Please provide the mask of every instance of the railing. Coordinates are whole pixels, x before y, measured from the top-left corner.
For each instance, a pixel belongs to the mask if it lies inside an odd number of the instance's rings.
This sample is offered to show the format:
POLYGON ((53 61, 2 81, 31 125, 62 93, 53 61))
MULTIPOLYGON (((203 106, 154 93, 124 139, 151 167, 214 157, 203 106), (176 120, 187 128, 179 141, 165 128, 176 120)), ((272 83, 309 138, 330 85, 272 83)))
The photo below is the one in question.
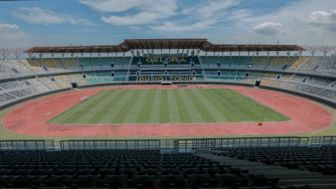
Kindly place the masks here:
POLYGON ((172 150, 176 152, 190 152, 196 150, 210 150, 220 148, 246 148, 269 147, 311 147, 332 146, 336 146, 336 136, 314 136, 312 137, 285 136, 281 137, 251 137, 229 138, 209 138, 187 139, 147 139, 139 140, 60 140, 62 141, 54 140, 0 140, 0 150, 172 150))
POLYGON ((313 146, 333 146, 335 145, 336 147, 336 136, 314 136, 310 138, 310 145, 313 146))
POLYGON ((120 149, 133 150, 154 149, 160 149, 160 141, 158 140, 66 140, 64 141, 60 141, 60 145, 62 150, 116 150, 120 149))
POLYGON ((0 150, 50 150, 48 149, 53 150, 55 149, 53 140, 1 140, 0 143, 0 150))
POLYGON ((192 148, 193 149, 204 149, 227 148, 236 148, 259 147, 281 147, 304 146, 308 146, 309 142, 309 137, 244 137, 240 138, 225 138, 203 139, 191 139, 179 140, 179 150, 188 149, 192 148))

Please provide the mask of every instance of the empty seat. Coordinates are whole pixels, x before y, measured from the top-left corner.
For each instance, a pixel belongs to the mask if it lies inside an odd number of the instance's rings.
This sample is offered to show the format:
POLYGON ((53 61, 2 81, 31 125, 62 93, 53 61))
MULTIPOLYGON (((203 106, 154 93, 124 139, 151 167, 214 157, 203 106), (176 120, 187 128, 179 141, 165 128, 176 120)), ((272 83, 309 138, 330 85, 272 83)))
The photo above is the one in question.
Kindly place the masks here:
POLYGON ((250 184, 249 182, 249 184, 253 186, 270 186, 275 187, 279 181, 279 178, 266 178, 264 175, 260 174, 249 174, 248 176, 250 184))
POLYGON ((159 184, 160 188, 186 188, 186 181, 182 175, 162 175, 160 176, 159 177, 159 184))
POLYGON ((96 186, 101 187, 110 186, 112 188, 123 188, 127 187, 128 179, 127 175, 107 175, 102 179, 98 179, 96 183, 96 186))
POLYGON ((128 183, 128 187, 131 188, 154 188, 154 186, 156 182, 155 176, 151 175, 134 175, 132 179, 129 179, 128 183))
POLYGON ((98 176, 94 175, 80 175, 74 180, 74 184, 75 184, 79 187, 91 187, 95 186, 97 179, 98 181, 98 176))
POLYGON ((219 186, 223 187, 230 186, 234 187, 241 186, 248 186, 248 179, 241 178, 241 177, 235 174, 215 174, 215 178, 218 180, 219 184, 219 186))
POLYGON ((189 185, 191 189, 195 189, 200 187, 205 188, 209 188, 218 186, 218 181, 215 179, 210 176, 212 175, 206 174, 191 174, 193 175, 189 175, 188 178, 189 185))

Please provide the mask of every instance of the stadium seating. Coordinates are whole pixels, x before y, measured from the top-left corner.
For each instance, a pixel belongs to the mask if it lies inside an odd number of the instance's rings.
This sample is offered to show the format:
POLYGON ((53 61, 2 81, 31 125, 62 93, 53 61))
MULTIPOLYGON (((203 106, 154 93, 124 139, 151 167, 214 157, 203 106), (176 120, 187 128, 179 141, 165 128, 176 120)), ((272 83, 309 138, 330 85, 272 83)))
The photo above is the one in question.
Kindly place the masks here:
POLYGON ((69 188, 181 188, 196 189, 200 188, 253 189, 330 189, 336 186, 336 173, 335 168, 336 146, 311 147, 307 146, 303 147, 233 147, 217 148, 205 151, 201 150, 191 151, 191 153, 164 152, 159 150, 148 149, 126 150, 122 149, 116 150, 83 149, 75 150, 0 150, 0 188, 38 188, 46 189, 69 188))
POLYGON ((28 79, 23 81, 20 80, 4 82, 0 82, 0 105, 12 102, 14 102, 23 98, 24 97, 43 93, 51 90, 47 84, 43 83, 44 82, 38 79, 28 79))
POLYGON ((8 60, 1 60, 0 63, 0 79, 2 79, 10 77, 16 77, 22 75, 27 75, 32 74, 32 72, 24 63, 24 61, 8 60))
POLYGON ((129 150, 123 151, 86 150, 82 151, 4 151, 0 152, 0 188, 25 188, 29 187, 40 188, 60 187, 75 188, 93 188, 91 187, 103 188, 197 188, 231 187, 235 188, 242 187, 248 188, 260 186, 270 186, 274 188, 279 180, 275 178, 267 178, 262 175, 248 174, 248 170, 233 168, 229 165, 223 165, 217 162, 197 156, 193 154, 177 153, 169 154, 162 154, 158 151, 152 150, 129 150))
POLYGON ((325 175, 336 175, 335 163, 336 163, 336 147, 329 147, 289 147, 283 148, 279 147, 267 148, 241 148, 223 149, 214 153, 220 155, 225 154, 225 156, 235 157, 241 159, 245 159, 251 161, 258 161, 264 163, 268 165, 278 165, 293 169, 307 170, 315 172, 319 172, 325 175))
POLYGON ((325 57, 269 56, 220 56, 216 55, 212 56, 191 56, 171 55, 171 62, 165 63, 166 59, 158 59, 167 55, 158 55, 155 65, 147 56, 98 57, 48 58, 31 58, 16 60, 12 59, 0 60, 0 106, 36 94, 41 94, 54 91, 72 88, 72 82, 80 86, 93 85, 119 82, 135 82, 186 81, 194 82, 195 81, 238 83, 252 85, 257 81, 261 81, 261 86, 265 87, 278 88, 284 90, 292 91, 332 102, 335 102, 336 90, 336 81, 334 76, 336 75, 335 57, 331 56, 325 57), (178 58, 185 59, 180 61, 178 58))

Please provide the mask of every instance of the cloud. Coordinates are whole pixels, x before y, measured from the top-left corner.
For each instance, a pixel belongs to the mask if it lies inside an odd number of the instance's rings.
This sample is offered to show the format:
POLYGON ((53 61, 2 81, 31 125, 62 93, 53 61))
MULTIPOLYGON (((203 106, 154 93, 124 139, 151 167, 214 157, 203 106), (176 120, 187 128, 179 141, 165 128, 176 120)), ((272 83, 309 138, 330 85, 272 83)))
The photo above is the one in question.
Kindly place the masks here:
POLYGON ((50 10, 42 9, 38 7, 21 7, 23 8, 19 8, 19 10, 15 12, 15 16, 27 22, 34 24, 66 24, 64 23, 73 24, 88 25, 92 25, 92 24, 89 20, 85 19, 76 19, 71 17, 67 15, 59 14, 50 10))
MULTIPOLYGON (((128 28, 123 27, 124 31, 118 27, 102 25, 103 27, 113 28, 114 34, 113 40, 118 41, 125 37, 136 36, 141 37, 175 37, 200 36, 205 37, 215 43, 266 43, 273 44, 278 41, 282 44, 317 45, 336 45, 335 30, 336 32, 336 0, 323 0, 319 1, 313 0, 282 1, 276 5, 271 3, 266 6, 260 6, 260 3, 256 3, 244 0, 208 0, 188 1, 166 0, 76 0, 97 13, 102 22, 117 26, 128 26, 128 28)), ((29 8, 25 7, 15 11, 19 18, 29 23, 40 24, 84 24, 89 21, 82 19, 77 19, 65 14, 60 14, 57 10, 51 11, 36 7, 29 8)), ((19 36, 20 28, 14 24, 0 25, 0 32, 4 37, 3 30, 6 30, 7 39, 15 37, 10 35, 16 31, 16 35, 19 36), (13 32, 8 32, 11 27, 13 32)), ((43 36, 48 43, 52 37, 55 42, 55 36, 59 38, 59 42, 56 38, 56 44, 68 37, 70 41, 75 39, 67 34, 60 36, 50 33, 43 36)), ((90 42, 93 40, 107 41, 100 34, 105 32, 90 29, 90 32, 98 34, 91 40, 85 39, 90 42)), ((41 41, 39 36, 32 36, 41 41)), ((37 39, 32 42, 36 43, 37 39)), ((83 40, 78 38, 79 41, 83 40)))
POLYGON ((251 15, 237 20, 235 22, 231 22, 230 27, 222 28, 220 33, 216 33, 214 32, 209 35, 211 40, 227 43, 269 43, 273 44, 278 41, 282 44, 314 45, 320 45, 335 46, 336 42, 334 24, 334 12, 336 5, 336 0, 325 0, 321 1, 311 0, 299 0, 287 4, 273 11, 264 13, 254 13, 250 11, 251 15), (267 22, 280 23, 279 33, 276 35, 262 35, 254 31, 254 27, 267 22))
POLYGON ((140 0, 121 0, 123 1, 117 0, 80 0, 79 2, 87 6, 91 7, 91 8, 100 12, 105 12, 109 13, 114 12, 123 12, 133 8, 142 7, 145 0, 144 1, 140 0))
POLYGON ((184 8, 181 12, 181 15, 185 16, 187 18, 191 18, 187 20, 190 22, 204 22, 204 20, 213 20, 213 24, 225 21, 230 21, 241 18, 242 16, 246 16, 247 15, 247 11, 242 9, 243 10, 234 10, 232 9, 240 4, 240 0, 207 0, 193 6, 184 8))
POLYGON ((190 32, 207 29, 212 25, 214 24, 214 21, 209 20, 205 20, 205 21, 196 22, 196 23, 190 25, 171 23, 173 22, 165 22, 164 24, 157 26, 150 27, 153 29, 153 30, 161 32, 190 32))
POLYGON ((265 22, 261 24, 259 24, 253 27, 253 31, 256 33, 264 35, 274 35, 280 33, 281 24, 279 23, 269 22, 265 22))
POLYGON ((175 12, 177 8, 176 0, 125 0, 121 1, 117 0, 80 0, 80 4, 81 3, 92 8, 93 9, 103 13, 105 13, 105 15, 100 18, 106 23, 114 25, 139 25, 150 24, 159 20, 162 19, 168 18, 176 14, 175 12), (113 15, 106 15, 106 14, 114 13, 113 15), (123 15, 117 14, 116 13, 123 13, 123 15))
POLYGON ((189 11, 184 10, 184 13, 188 12, 190 13, 195 12, 197 16, 198 15, 203 18, 217 17, 218 15, 216 14, 222 14, 226 12, 223 12, 237 5, 239 5, 240 2, 237 0, 210 0, 212 1, 208 1, 205 5, 198 6, 191 9, 189 9, 189 11))
POLYGON ((116 25, 139 25, 150 24, 159 20, 162 19, 168 18, 175 15, 175 12, 177 8, 176 0, 125 0, 121 1, 117 0, 80 0, 80 4, 81 3, 92 8, 93 9, 106 14, 100 18, 106 23, 116 25), (115 13, 123 13, 123 16, 119 16, 121 15, 115 13), (115 14, 109 15, 111 13, 115 14))
POLYGON ((0 23, 0 31, 15 30, 20 28, 15 24, 8 24, 0 23))
POLYGON ((15 24, 1 23, 0 24, 0 38, 1 44, 0 42, 0 47, 5 48, 18 47, 27 46, 30 44, 29 41, 29 36, 25 33, 20 30, 19 26, 15 24))
POLYGON ((336 9, 329 11, 320 10, 311 12, 309 16, 307 17, 301 17, 301 19, 309 24, 311 24, 315 26, 321 26, 331 31, 336 31, 336 9))
POLYGON ((236 6, 240 4, 240 0, 207 0, 206 2, 202 1, 198 4, 183 9, 177 14, 180 16, 184 16, 182 19, 178 20, 167 21, 155 26, 150 26, 154 31, 167 32, 193 32, 204 31, 214 26, 220 27, 220 22, 225 22, 234 20, 239 19, 248 15, 249 15, 246 10, 242 10, 232 11, 231 9, 236 6))
POLYGON ((107 17, 103 16, 102 19, 104 22, 115 25, 140 25, 144 24, 151 23, 157 20, 158 19, 167 17, 165 15, 157 14, 159 13, 149 12, 142 12, 137 14, 128 16, 111 16, 107 17))

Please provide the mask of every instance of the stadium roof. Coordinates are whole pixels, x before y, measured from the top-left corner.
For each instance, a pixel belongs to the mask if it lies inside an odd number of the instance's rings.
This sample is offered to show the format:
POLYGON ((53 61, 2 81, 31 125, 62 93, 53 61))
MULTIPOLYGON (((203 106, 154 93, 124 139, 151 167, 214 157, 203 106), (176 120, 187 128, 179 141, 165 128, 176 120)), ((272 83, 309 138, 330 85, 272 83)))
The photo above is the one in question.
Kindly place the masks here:
POLYGON ((206 39, 126 39, 121 44, 117 45, 109 45, 87 46, 68 46, 46 47, 34 47, 26 51, 29 53, 99 53, 122 52, 127 52, 131 50, 144 49, 199 49, 203 51, 217 52, 252 51, 302 51, 306 49, 296 45, 273 45, 255 44, 251 45, 233 44, 214 44, 210 42, 206 39))
POLYGON ((131 49, 201 49, 204 45, 208 43, 207 39, 127 39, 121 44, 123 44, 130 48, 131 49))

